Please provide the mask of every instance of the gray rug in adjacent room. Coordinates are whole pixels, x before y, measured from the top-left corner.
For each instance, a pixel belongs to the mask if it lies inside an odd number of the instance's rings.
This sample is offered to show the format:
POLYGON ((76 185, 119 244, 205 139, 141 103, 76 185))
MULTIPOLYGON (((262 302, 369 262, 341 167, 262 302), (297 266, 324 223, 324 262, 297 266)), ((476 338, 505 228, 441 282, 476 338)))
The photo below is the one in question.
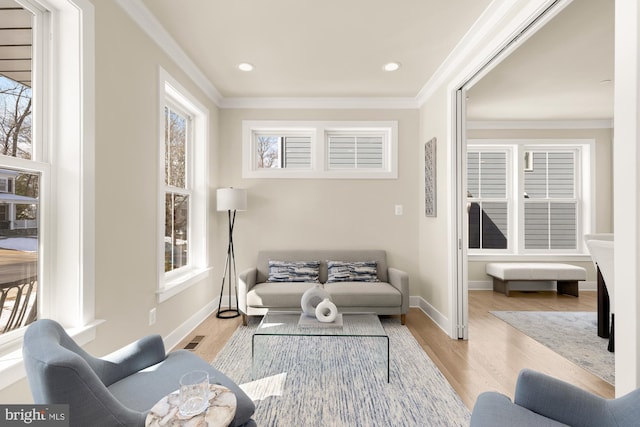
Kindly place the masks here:
POLYGON ((260 427, 283 426, 413 426, 469 426, 469 411, 442 374, 417 343, 406 326, 401 326, 398 319, 383 318, 382 323, 390 339, 390 383, 387 383, 386 352, 386 340, 378 338, 332 337, 270 337, 262 344, 270 356, 264 372, 251 379, 252 332, 257 326, 257 319, 251 319, 248 327, 240 326, 212 364, 237 382, 256 403, 255 420, 260 427))
POLYGON ((597 312, 551 312, 529 311, 491 311, 492 314, 581 367, 589 371, 613 385, 615 380, 615 361, 614 354, 607 350, 608 340, 597 336, 597 312))

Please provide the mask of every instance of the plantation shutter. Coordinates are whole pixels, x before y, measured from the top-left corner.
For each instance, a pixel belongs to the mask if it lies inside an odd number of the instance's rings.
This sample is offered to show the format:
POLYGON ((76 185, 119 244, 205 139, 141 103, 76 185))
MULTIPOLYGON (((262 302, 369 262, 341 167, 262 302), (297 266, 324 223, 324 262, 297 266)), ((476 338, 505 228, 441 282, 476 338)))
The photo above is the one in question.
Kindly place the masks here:
POLYGON ((283 167, 290 168, 307 169, 311 167, 311 136, 285 136, 283 139, 284 162, 283 167))
POLYGON ((357 135, 350 136, 340 135, 328 135, 329 161, 329 169, 382 169, 384 166, 384 135, 361 136, 357 135))

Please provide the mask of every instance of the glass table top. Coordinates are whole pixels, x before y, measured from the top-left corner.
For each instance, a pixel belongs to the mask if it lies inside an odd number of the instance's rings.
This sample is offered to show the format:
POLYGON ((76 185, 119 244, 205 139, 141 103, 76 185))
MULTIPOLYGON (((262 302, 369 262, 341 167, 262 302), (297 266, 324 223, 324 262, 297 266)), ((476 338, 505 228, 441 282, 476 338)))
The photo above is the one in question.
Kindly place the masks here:
POLYGON ((372 313, 341 313, 342 321, 341 327, 338 320, 334 323, 311 325, 306 322, 300 325, 302 313, 298 312, 287 312, 269 311, 263 318, 254 335, 325 336, 331 336, 388 337, 377 315, 372 313))

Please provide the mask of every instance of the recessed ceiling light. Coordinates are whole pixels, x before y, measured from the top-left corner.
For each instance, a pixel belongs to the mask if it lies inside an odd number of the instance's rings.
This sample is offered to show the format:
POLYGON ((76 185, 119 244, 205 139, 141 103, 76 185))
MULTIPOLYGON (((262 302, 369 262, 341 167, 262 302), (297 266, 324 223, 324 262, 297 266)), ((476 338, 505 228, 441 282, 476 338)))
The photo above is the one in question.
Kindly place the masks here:
POLYGON ((383 69, 386 71, 395 71, 399 69, 401 65, 400 63, 396 62, 389 62, 383 66, 383 69))
POLYGON ((239 64, 238 65, 238 69, 242 71, 251 71, 255 68, 254 67, 253 65, 249 63, 244 62, 239 64))

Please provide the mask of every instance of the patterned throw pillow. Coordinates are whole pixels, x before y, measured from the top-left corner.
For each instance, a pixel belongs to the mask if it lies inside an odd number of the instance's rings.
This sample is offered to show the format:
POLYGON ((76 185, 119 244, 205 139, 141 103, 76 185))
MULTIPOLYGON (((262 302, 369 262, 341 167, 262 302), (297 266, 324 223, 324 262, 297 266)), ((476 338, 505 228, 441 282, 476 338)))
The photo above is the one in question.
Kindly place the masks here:
POLYGON ((310 282, 314 283, 319 282, 319 273, 320 261, 298 261, 294 262, 290 261, 285 261, 269 260, 269 274, 267 282, 310 282))
POLYGON ((347 262, 337 261, 327 261, 328 273, 328 283, 335 282, 355 281, 366 282, 378 282, 379 280, 377 276, 377 262, 375 261, 347 262))

